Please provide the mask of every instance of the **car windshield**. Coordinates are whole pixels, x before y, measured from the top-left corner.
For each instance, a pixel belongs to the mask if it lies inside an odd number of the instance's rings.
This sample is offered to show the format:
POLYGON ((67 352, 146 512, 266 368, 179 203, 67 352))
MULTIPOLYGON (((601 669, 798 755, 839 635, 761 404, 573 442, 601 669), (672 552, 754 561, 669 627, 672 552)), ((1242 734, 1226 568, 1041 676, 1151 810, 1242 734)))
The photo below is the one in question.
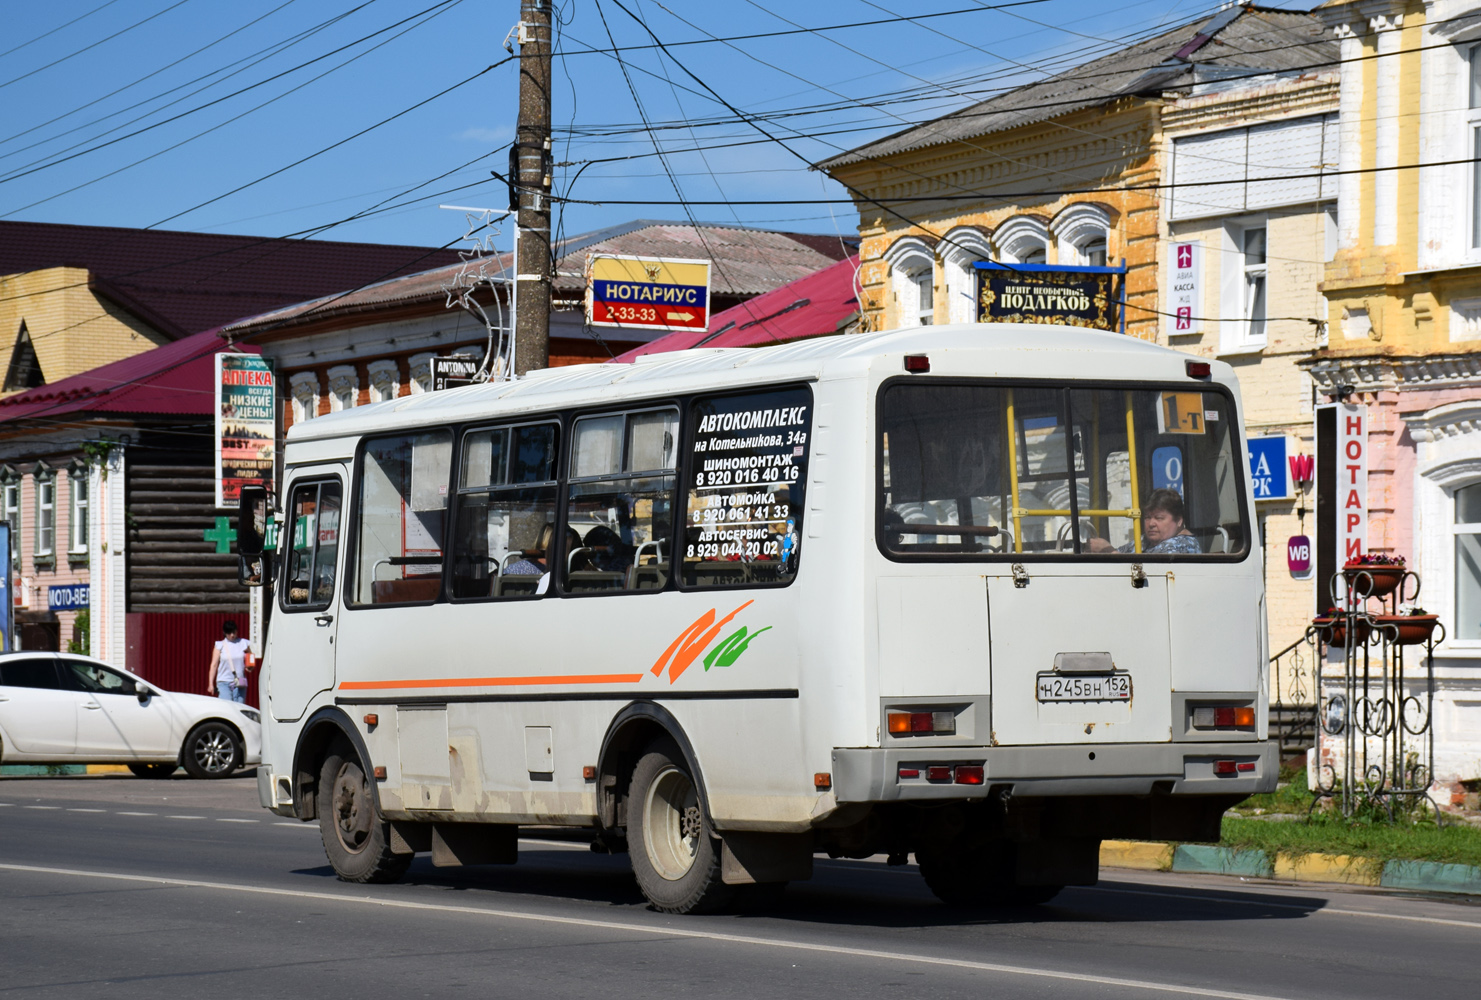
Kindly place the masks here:
POLYGON ((932 381, 894 383, 881 399, 880 545, 895 557, 1226 557, 1245 553, 1248 546, 1234 409, 1228 396, 1210 385, 1153 388, 1104 386, 1037 386, 932 381))

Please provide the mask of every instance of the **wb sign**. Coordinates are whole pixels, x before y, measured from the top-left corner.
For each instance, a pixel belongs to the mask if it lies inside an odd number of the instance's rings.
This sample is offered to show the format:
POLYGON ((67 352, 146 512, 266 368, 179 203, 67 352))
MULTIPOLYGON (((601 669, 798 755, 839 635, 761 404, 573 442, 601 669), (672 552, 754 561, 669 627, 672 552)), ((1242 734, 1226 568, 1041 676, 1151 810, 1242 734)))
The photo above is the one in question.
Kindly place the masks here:
POLYGON ((1288 467, 1288 439, 1282 435, 1278 437, 1252 438, 1248 440, 1249 468, 1255 501, 1288 499, 1292 496, 1288 467))

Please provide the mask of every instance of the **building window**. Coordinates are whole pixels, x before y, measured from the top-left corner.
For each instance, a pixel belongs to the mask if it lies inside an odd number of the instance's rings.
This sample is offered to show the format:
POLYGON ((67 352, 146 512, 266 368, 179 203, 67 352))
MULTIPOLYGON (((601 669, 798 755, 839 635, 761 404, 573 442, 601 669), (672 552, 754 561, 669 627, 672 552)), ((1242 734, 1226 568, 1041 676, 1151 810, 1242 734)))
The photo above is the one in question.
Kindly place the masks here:
POLYGON ((330 412, 339 412, 354 408, 357 402, 359 388, 358 377, 354 368, 350 366, 336 366, 328 370, 330 397, 330 412))
POLYGON ((303 423, 318 415, 319 383, 317 374, 311 371, 295 373, 290 378, 290 406, 294 424, 303 423))
POLYGON ((1242 235, 1244 290, 1242 316, 1245 327, 1245 341, 1249 344, 1263 344, 1266 336, 1266 286, 1267 276, 1266 253, 1266 229, 1262 226, 1243 229, 1242 235))
POLYGON ((998 259, 1004 263, 1033 264, 1046 264, 1050 233, 1048 226, 1037 218, 1016 217, 1007 222, 994 233, 993 241, 998 251, 998 259))
POLYGON ((914 325, 921 326, 933 325, 934 316, 934 275, 930 270, 916 274, 913 278, 916 289, 916 321, 914 325))
POLYGON ((10 529, 10 549, 12 570, 18 573, 20 556, 19 539, 21 528, 21 481, 17 478, 6 478, 3 484, 3 508, 4 519, 10 529))
POLYGON ((399 371, 396 361, 388 359, 380 359, 372 362, 368 365, 370 403, 383 402, 396 398, 399 391, 399 371))
POLYGON ((89 481, 86 467, 73 470, 69 478, 69 524, 70 536, 69 553, 74 557, 85 557, 88 551, 89 537, 88 515, 89 511, 89 481))
POLYGON ((907 237, 896 241, 885 253, 884 258, 890 267, 892 289, 896 303, 896 325, 900 327, 931 325, 934 321, 935 254, 932 247, 919 238, 907 237))
POLYGON ((947 232, 939 246, 943 268, 943 292, 946 298, 945 321, 951 323, 972 323, 978 320, 978 306, 976 301, 978 282, 978 272, 974 265, 978 262, 990 260, 992 256, 990 243, 985 233, 974 227, 960 227, 947 232))
POLYGON ((38 471, 35 475, 36 505, 35 538, 35 556, 38 561, 45 559, 49 561, 55 550, 55 498, 56 482, 55 473, 48 471, 38 471))
POLYGON ((1458 640, 1481 640, 1481 482, 1456 489, 1454 496, 1455 597, 1454 638, 1458 640))
MULTIPOLYGON (((1473 161, 1481 152, 1481 44, 1471 46, 1468 54, 1469 68, 1468 113, 1468 143, 1473 161)), ((1472 161, 1471 168, 1471 244, 1472 248, 1481 248, 1481 164, 1472 161)))

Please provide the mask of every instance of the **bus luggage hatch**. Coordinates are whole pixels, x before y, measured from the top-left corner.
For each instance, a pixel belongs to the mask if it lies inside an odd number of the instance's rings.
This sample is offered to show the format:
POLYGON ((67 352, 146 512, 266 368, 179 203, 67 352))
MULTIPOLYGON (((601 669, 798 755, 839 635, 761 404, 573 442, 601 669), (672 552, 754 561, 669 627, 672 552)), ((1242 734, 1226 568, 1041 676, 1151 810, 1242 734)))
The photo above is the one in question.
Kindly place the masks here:
POLYGON ((1027 587, 1007 572, 987 577, 991 655, 991 740, 998 745, 1151 742, 1171 740, 1170 657, 1168 591, 1166 574, 1147 572, 1144 585, 1134 586, 1124 565, 1108 575, 1059 575, 1043 572, 1042 564, 1035 567, 1027 587))

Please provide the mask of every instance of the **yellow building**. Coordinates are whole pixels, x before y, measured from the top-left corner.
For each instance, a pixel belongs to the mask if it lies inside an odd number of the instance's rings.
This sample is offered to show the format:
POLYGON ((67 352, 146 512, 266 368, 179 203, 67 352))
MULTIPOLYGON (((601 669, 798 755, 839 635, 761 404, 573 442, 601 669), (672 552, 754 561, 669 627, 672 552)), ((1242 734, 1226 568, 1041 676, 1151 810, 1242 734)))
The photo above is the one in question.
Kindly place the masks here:
POLYGON ((1437 685, 1433 713, 1437 777, 1481 777, 1481 423, 1481 163, 1481 4, 1470 0, 1416 0, 1409 2, 1332 2, 1315 11, 1341 44, 1338 246, 1322 283, 1331 316, 1329 344, 1307 365, 1320 393, 1317 424, 1318 492, 1329 505, 1318 520, 1318 584, 1356 550, 1402 556, 1423 581, 1417 600, 1440 617, 1446 636, 1435 652, 1437 685), (1354 446, 1362 466, 1350 471, 1338 460, 1339 438, 1351 418, 1361 430, 1354 446))

